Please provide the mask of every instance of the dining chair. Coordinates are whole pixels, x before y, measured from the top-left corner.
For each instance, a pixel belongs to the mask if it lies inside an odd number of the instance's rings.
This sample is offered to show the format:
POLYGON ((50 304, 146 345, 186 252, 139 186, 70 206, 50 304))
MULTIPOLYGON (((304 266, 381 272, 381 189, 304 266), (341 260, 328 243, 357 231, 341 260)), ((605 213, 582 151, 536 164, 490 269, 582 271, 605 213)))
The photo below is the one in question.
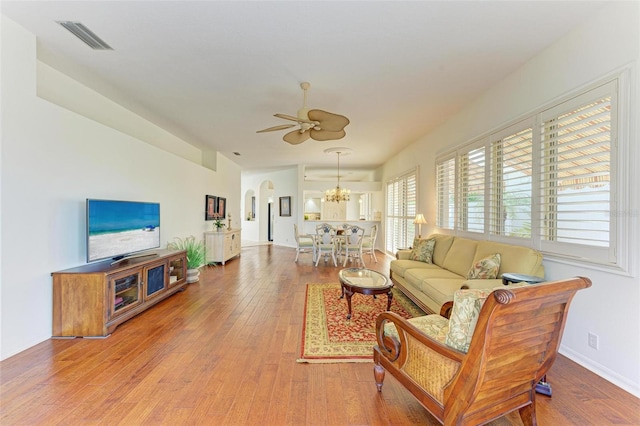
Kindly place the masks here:
POLYGON ((336 229, 332 226, 326 223, 324 223, 316 226, 316 236, 315 240, 316 258, 315 266, 317 266, 321 257, 324 253, 325 264, 328 260, 328 256, 331 255, 334 264, 337 268, 336 253, 336 229))
POLYGON ((378 224, 372 226, 369 235, 365 235, 363 238, 362 249, 363 253, 369 254, 370 258, 373 258, 376 263, 378 262, 375 252, 375 244, 377 236, 378 228, 378 224))
POLYGON ((364 232, 364 228, 354 225, 349 225, 344 231, 343 237, 340 246, 340 256, 344 256, 343 267, 346 266, 347 262, 355 260, 364 267, 364 262, 362 256, 362 248, 364 232))
POLYGON ((313 236, 306 234, 300 234, 297 224, 294 224, 294 233, 296 244, 296 253, 295 262, 297 262, 300 253, 312 253, 313 261, 317 260, 316 259, 316 250, 314 238, 313 236))

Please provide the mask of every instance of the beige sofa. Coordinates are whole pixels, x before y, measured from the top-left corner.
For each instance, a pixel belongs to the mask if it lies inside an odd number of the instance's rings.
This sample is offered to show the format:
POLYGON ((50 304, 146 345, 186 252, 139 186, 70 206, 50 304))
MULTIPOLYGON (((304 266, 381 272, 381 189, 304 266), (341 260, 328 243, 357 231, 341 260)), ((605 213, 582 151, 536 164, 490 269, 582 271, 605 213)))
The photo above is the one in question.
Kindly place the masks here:
POLYGON ((472 289, 492 289, 502 284, 501 277, 503 273, 517 273, 544 278, 544 271, 541 253, 530 248, 487 241, 481 241, 441 234, 433 234, 425 239, 435 238, 432 264, 410 259, 411 249, 401 250, 396 254, 397 259, 392 261, 390 267, 390 276, 396 286, 419 306, 428 313, 439 313, 442 305, 453 299, 454 292, 465 285, 472 289), (501 258, 500 265, 496 279, 474 279, 470 280, 466 278, 470 268, 480 260, 499 252, 501 258))

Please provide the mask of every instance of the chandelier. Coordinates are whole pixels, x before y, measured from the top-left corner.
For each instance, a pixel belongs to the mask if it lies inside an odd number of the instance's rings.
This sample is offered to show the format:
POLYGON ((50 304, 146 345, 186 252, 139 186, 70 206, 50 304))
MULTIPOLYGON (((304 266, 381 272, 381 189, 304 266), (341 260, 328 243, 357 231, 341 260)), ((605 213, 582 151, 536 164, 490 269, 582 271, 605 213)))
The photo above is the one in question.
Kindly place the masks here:
POLYGON ((334 151, 338 154, 337 181, 337 186, 334 188, 325 191, 324 199, 328 202, 338 202, 345 201, 345 202, 350 200, 350 190, 346 189, 340 187, 340 165, 339 160, 341 152, 339 151, 334 151))

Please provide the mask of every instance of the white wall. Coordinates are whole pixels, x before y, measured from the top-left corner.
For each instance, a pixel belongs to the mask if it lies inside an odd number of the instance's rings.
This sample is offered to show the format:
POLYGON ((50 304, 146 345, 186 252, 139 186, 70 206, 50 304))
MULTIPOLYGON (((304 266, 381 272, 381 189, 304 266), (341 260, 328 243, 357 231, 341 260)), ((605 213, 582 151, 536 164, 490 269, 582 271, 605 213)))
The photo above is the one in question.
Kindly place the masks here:
POLYGON ((274 221, 273 244, 290 247, 296 247, 293 223, 301 223, 303 216, 303 204, 302 193, 298 188, 298 167, 265 173, 253 173, 242 175, 241 190, 243 194, 250 190, 254 191, 256 195, 256 221, 246 221, 246 212, 243 211, 243 227, 242 240, 267 242, 266 228, 267 224, 266 201, 260 192, 261 185, 269 180, 273 185, 273 207, 274 221), (279 216, 279 197, 291 196, 291 216, 279 216))
MULTIPOLYGON (((2 17, 2 133, 0 182, 2 231, 0 249, 2 253, 0 274, 0 357, 3 359, 51 337, 52 322, 52 297, 51 272, 86 263, 84 199, 91 198, 155 201, 161 203, 161 234, 163 247, 171 238, 192 235, 201 236, 208 225, 204 220, 205 194, 213 194, 227 197, 228 208, 239 221, 240 171, 237 165, 218 154, 216 172, 188 159, 194 158, 193 147, 156 127, 150 134, 175 147, 174 152, 169 152, 36 96, 36 40, 34 36, 7 18, 2 17)), ((116 108, 97 94, 47 68, 56 82, 86 102, 99 101, 105 109, 116 108)), ((141 118, 128 115, 128 125, 149 129, 153 126, 141 118)), ((39 83, 47 85, 47 78, 39 83)))
MULTIPOLYGON (((638 134, 640 111, 638 107, 638 61, 640 57, 640 3, 636 2, 610 3, 597 14, 537 56, 444 124, 403 151, 386 163, 383 169, 383 181, 416 166, 420 166, 419 181, 420 196, 418 210, 425 212, 428 223, 426 233, 434 231, 436 197, 435 190, 435 155, 477 137, 580 87, 601 78, 622 67, 631 65, 632 89, 632 101, 630 137, 632 149, 628 159, 633 167, 630 182, 635 185, 631 190, 631 206, 638 205, 639 195, 637 170, 638 159, 638 134)), ((640 396, 640 284, 639 278, 603 272, 584 265, 571 265, 559 263, 548 258, 545 262, 546 279, 556 279, 579 275, 590 277, 593 281, 593 287, 578 294, 574 299, 562 343, 561 352, 628 391, 640 396), (587 346, 587 335, 590 331, 600 337, 600 347, 597 351, 587 346)), ((639 241, 637 214, 632 214, 631 240, 639 241)), ((640 263, 637 254, 633 261, 640 263)))

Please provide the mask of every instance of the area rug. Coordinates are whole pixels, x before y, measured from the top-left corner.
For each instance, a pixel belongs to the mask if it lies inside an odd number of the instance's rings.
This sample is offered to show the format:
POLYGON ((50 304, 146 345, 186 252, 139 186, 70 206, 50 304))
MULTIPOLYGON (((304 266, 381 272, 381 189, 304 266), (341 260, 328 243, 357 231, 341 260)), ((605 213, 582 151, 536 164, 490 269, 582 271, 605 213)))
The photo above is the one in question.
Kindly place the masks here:
MULTIPOLYGON (((348 309, 346 299, 340 299, 341 291, 340 284, 307 284, 307 288, 302 335, 301 357, 296 361, 306 363, 371 362, 373 357, 373 347, 376 343, 375 330, 375 322, 378 315, 386 310, 387 302, 387 295, 380 295, 375 298, 356 293, 352 297, 352 318, 347 320, 348 309)), ((408 318, 425 315, 414 303, 398 290, 393 289, 393 294, 391 310, 404 318, 408 318)))

